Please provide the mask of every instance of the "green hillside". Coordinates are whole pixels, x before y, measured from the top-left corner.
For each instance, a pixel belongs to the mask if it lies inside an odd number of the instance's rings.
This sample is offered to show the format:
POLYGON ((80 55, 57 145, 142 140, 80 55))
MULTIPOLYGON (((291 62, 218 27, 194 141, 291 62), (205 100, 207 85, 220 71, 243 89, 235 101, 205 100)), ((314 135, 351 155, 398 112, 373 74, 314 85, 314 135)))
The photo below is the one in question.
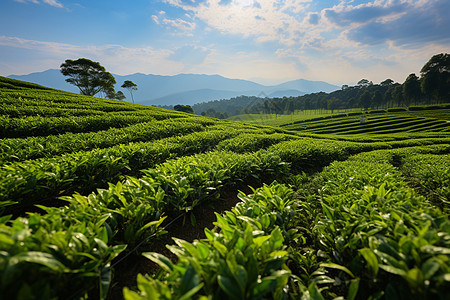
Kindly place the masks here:
POLYGON ((214 119, 152 107, 67 93, 0 77, 0 294, 5 299, 327 299, 339 297, 350 299, 387 298, 405 299, 448 298, 450 289, 450 224, 449 220, 450 144, 447 110, 370 114, 365 125, 359 125, 359 116, 311 120, 281 127, 276 127, 214 119))

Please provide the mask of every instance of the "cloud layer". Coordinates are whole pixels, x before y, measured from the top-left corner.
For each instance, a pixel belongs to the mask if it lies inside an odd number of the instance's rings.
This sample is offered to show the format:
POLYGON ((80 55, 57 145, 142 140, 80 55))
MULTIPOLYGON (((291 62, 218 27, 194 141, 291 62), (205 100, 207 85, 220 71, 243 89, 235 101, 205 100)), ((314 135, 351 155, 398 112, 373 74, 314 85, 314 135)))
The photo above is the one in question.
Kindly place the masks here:
POLYGON ((263 47, 274 47, 273 56, 282 61, 295 65, 300 73, 312 75, 313 70, 323 69, 323 65, 338 67, 344 69, 379 68, 396 65, 404 72, 404 66, 401 61, 402 57, 411 56, 413 61, 425 60, 434 54, 433 51, 444 49, 450 45, 450 35, 447 30, 450 26, 450 2, 446 0, 386 0, 364 1, 333 1, 334 5, 324 5, 325 1, 297 0, 276 1, 272 0, 204 0, 200 1, 178 0, 161 0, 167 4, 181 10, 190 26, 185 28, 185 34, 195 35, 194 29, 219 32, 225 36, 238 37, 252 41, 263 47))
MULTIPOLYGON (((331 40, 335 38, 342 38, 365 45, 372 45, 393 42, 399 46, 406 46, 425 42, 448 43, 450 38, 448 31, 450 27, 450 2, 446 0, 378 0, 360 4, 356 4, 352 1, 340 1, 336 6, 314 10, 314 3, 310 0, 290 0, 284 1, 262 0, 209 0, 199 1, 163 0, 166 4, 185 10, 188 20, 176 19, 177 23, 187 23, 184 29, 189 32, 196 28, 196 23, 204 23, 209 28, 228 34, 240 35, 253 38, 260 42, 269 41, 276 41, 280 44, 306 46, 312 41, 319 39, 331 40)), ((158 17, 154 16, 156 22, 160 22, 158 17)))

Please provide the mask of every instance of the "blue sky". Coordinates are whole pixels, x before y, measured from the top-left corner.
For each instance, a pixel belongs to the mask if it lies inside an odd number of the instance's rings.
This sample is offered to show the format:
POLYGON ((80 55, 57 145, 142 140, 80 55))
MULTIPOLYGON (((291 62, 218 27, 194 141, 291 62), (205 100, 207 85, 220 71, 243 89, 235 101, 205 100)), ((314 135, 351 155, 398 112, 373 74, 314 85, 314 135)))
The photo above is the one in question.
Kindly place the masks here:
POLYGON ((56 0, 1 0, 0 5, 0 75, 18 75, 58 68, 64 60, 85 57, 99 62, 110 72, 122 75, 134 73, 173 75, 181 73, 218 74, 226 77, 252 80, 264 84, 274 84, 296 79, 322 80, 335 84, 354 84, 364 77, 376 83, 389 78, 402 83, 410 73, 417 73, 433 54, 450 52, 450 0, 395 0, 355 1, 269 0, 165 0, 101 1, 79 0, 74 1, 56 0))

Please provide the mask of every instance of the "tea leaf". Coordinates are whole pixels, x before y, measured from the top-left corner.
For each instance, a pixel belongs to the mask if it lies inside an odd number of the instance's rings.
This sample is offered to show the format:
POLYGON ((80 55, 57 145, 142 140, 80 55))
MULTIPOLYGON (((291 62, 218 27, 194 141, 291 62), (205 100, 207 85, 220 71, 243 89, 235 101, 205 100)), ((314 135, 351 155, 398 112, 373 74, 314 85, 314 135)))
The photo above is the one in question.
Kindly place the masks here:
POLYGON ((371 271, 373 276, 376 276, 378 272, 379 267, 378 264, 378 260, 376 256, 372 250, 368 248, 362 248, 364 249, 360 249, 359 251, 366 261, 368 266, 371 271))

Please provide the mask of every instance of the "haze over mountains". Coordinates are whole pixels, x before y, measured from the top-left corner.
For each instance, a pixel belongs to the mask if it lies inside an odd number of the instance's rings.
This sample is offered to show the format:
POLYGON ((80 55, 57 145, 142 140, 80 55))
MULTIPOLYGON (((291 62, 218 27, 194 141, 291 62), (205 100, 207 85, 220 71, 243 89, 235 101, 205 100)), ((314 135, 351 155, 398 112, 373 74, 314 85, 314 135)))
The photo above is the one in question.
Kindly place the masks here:
MULTIPOLYGON (((218 75, 182 74, 171 76, 167 76, 137 73, 125 76, 113 74, 117 82, 116 91, 122 90, 127 97, 126 101, 131 101, 129 92, 120 87, 125 80, 131 80, 138 86, 138 90, 133 92, 134 98, 136 103, 151 105, 172 105, 181 104, 188 105, 215 100, 226 99, 242 95, 251 96, 273 97, 296 96, 317 92, 330 92, 340 88, 340 87, 321 81, 312 81, 301 79, 287 82, 273 86, 267 86, 246 80, 226 78, 218 75)), ((10 75, 9 78, 26 81, 57 89, 78 93, 78 88, 65 82, 66 77, 61 74, 59 69, 48 69, 50 70, 24 75, 10 75)))

